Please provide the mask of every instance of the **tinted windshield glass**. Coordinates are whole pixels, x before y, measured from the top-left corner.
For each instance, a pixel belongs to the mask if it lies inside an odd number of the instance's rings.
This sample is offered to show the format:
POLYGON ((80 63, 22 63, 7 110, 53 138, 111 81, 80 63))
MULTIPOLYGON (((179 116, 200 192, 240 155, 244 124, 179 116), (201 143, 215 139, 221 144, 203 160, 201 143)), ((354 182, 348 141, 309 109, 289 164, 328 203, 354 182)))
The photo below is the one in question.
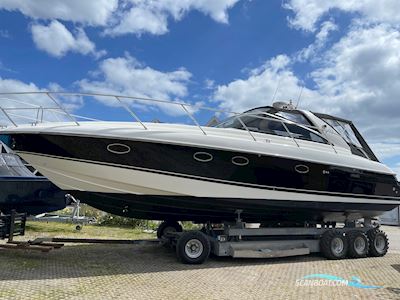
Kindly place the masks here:
POLYGON ((289 130, 292 134, 294 138, 311 141, 321 143, 327 143, 327 141, 323 138, 316 134, 304 128, 297 126, 294 124, 286 124, 289 130))
POLYGON ((312 125, 302 114, 298 112, 280 111, 276 113, 275 114, 293 122, 304 125, 308 126, 312 125))
MULTIPOLYGON (((264 119, 259 117, 253 116, 241 116, 240 118, 249 130, 252 131, 288 137, 289 135, 285 128, 280 121, 276 121, 271 119, 264 119)), ((245 129, 241 123, 238 118, 232 117, 234 118, 229 119, 223 123, 216 127, 230 128, 245 129)))
POLYGON ((272 107, 263 107, 259 108, 253 109, 245 113, 249 113, 262 115, 262 113, 267 113, 279 116, 280 117, 293 122, 299 124, 306 126, 312 126, 311 122, 300 112, 295 110, 278 110, 272 107))
MULTIPOLYGON (((239 117, 242 121, 250 131, 276 135, 284 137, 290 137, 290 135, 281 121, 277 121, 260 116, 259 117, 246 115, 239 117)), ((323 138, 307 129, 291 123, 284 123, 294 138, 327 144, 328 142, 323 138)), ((233 117, 217 126, 217 127, 230 128, 245 129, 237 117, 233 117)))
POLYGON ((362 148, 362 146, 358 140, 355 134, 349 124, 341 121, 330 119, 323 119, 323 120, 336 130, 339 134, 345 141, 354 145, 358 147, 362 148))

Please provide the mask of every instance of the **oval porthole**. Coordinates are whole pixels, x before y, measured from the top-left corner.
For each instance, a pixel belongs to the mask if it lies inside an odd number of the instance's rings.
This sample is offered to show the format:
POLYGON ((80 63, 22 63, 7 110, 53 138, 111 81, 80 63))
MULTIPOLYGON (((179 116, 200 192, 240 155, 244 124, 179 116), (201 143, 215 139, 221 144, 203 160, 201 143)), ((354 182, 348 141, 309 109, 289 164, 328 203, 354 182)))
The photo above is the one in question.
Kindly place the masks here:
POLYGON ((305 174, 309 173, 309 167, 305 165, 300 164, 295 166, 295 171, 301 174, 305 174))
POLYGON ((232 163, 238 166, 245 166, 249 164, 249 159, 243 156, 234 156, 236 157, 232 157, 232 163))
POLYGON ((200 162, 208 162, 212 160, 213 160, 213 156, 210 154, 206 152, 196 152, 193 156, 194 159, 200 162))
POLYGON ((112 153, 116 154, 120 154, 120 155, 129 153, 131 150, 132 149, 128 146, 124 144, 116 143, 112 143, 114 144, 110 144, 107 146, 107 150, 112 153))

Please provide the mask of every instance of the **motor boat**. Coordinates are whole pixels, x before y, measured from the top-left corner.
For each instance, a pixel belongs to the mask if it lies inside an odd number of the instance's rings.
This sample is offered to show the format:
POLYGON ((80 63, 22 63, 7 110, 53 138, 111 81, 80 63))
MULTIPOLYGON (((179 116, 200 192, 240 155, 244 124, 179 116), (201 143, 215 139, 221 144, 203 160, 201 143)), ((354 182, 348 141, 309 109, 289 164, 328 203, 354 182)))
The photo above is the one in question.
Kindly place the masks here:
POLYGON ((31 171, 21 160, 17 155, 13 154, 11 150, 4 144, 0 142, 0 212, 9 213, 14 210, 20 213, 26 213, 29 215, 34 215, 57 210, 65 208, 67 202, 63 192, 46 178, 38 175, 31 171))
MULTIPOLYGON (((26 125, 16 124, 3 127, 0 132, 9 136, 13 150, 61 189, 67 191, 83 202, 107 212, 122 216, 145 219, 204 222, 228 222, 236 219, 239 211, 241 219, 248 222, 277 223, 308 223, 353 221, 362 218, 373 218, 400 205, 400 188, 394 172, 379 161, 352 122, 336 117, 298 109, 289 104, 277 103, 273 106, 260 107, 240 114, 236 114, 214 127, 204 127, 197 122, 187 104, 179 103, 192 119, 196 125, 142 122, 125 102, 124 106, 135 118, 137 122, 89 121, 78 121, 67 111, 63 112, 72 121, 46 122, 39 121, 26 125)), ((113 97, 120 101, 134 97, 99 95, 113 97)), ((54 99, 55 93, 46 93, 54 99)))

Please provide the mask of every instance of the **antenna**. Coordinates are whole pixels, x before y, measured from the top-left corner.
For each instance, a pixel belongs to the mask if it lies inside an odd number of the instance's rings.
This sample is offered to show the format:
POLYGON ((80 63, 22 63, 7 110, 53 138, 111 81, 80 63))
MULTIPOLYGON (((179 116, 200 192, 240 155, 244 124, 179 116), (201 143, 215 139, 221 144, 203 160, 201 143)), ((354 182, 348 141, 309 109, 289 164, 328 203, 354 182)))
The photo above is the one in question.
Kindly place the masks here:
POLYGON ((297 109, 299 105, 301 98, 304 87, 305 86, 301 86, 300 93, 299 94, 295 108, 297 109))
POLYGON ((275 99, 277 93, 279 89, 282 78, 283 77, 281 77, 278 82, 277 86, 273 95, 272 102, 273 103, 275 99))

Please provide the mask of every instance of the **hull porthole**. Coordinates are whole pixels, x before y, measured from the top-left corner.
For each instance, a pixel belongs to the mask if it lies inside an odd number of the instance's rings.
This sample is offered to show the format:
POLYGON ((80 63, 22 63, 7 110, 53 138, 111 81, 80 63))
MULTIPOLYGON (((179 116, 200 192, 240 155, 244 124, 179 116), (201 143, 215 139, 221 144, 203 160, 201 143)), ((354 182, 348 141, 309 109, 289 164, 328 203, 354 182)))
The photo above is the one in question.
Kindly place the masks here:
POLYGON ((209 162, 213 160, 213 156, 209 153, 205 152, 196 152, 193 156, 194 159, 200 162, 209 162))
POLYGON ((238 166, 245 166, 249 164, 249 159, 243 156, 233 156, 231 162, 232 160, 232 163, 238 166))
POLYGON ((310 171, 308 166, 300 164, 301 165, 296 165, 295 167, 295 171, 298 173, 302 174, 306 174, 310 172, 308 171, 310 171))
POLYGON ((112 143, 114 144, 110 144, 107 146, 107 150, 112 153, 122 155, 122 154, 126 154, 130 152, 131 152, 131 148, 128 146, 124 144, 116 143, 112 143))

